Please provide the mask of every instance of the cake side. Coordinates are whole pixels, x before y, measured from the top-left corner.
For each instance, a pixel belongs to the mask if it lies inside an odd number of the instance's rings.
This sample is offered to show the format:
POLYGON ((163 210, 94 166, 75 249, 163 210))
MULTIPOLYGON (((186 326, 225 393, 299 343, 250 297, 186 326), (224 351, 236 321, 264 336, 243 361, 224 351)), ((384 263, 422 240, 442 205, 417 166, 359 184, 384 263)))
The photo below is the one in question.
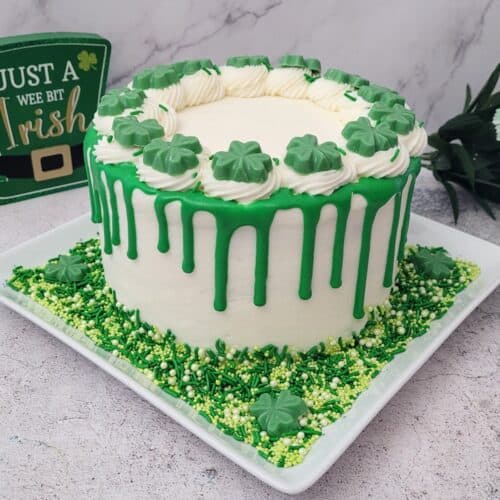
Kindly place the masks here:
POLYGON ((387 298, 406 239, 413 186, 420 167, 418 158, 425 133, 399 94, 355 76, 330 69, 320 78, 317 63, 302 67, 300 59, 284 58, 280 67, 272 69, 266 62, 232 61, 220 68, 203 60, 156 67, 137 76, 127 90, 116 90, 102 116, 96 114, 95 127, 87 133, 85 156, 89 175, 93 221, 102 224, 103 263, 108 281, 124 304, 140 311, 144 319, 162 328, 172 328, 180 339, 196 345, 212 345, 218 337, 237 345, 291 344, 303 349, 330 336, 347 336, 364 326, 366 306, 382 303, 387 298))

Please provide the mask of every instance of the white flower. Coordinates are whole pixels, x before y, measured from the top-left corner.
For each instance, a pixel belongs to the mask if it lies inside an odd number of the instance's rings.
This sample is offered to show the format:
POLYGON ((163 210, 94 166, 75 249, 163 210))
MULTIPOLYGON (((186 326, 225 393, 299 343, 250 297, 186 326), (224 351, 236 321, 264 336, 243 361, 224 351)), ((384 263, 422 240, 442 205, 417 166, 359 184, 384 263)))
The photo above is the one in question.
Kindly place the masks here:
POLYGON ((493 119, 492 121, 494 126, 496 130, 496 137, 497 141, 500 141, 500 108, 498 109, 497 109, 493 117, 493 119))

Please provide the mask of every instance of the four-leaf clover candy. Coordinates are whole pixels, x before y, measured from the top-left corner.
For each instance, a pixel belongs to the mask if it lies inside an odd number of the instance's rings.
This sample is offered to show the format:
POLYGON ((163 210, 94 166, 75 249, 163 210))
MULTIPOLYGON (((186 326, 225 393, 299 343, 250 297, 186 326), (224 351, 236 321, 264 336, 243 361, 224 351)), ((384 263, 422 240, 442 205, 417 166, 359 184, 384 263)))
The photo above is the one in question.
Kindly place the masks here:
POLYGON ((436 248, 432 249, 419 247, 411 259, 418 270, 426 275, 430 278, 439 279, 448 277, 455 265, 453 260, 443 248, 436 248))
POLYGON ((101 98, 97 111, 100 116, 115 116, 121 114, 125 109, 136 108, 142 105, 144 101, 145 95, 143 91, 134 89, 123 88, 121 89, 115 89, 111 90, 101 98))
POLYGON ((316 135, 307 134, 302 137, 295 137, 289 142, 284 160, 284 163, 300 174, 307 174, 324 171, 341 169, 342 164, 341 157, 336 144, 330 141, 319 144, 316 135))
POLYGON ((407 134, 414 128, 416 119, 415 120, 415 115, 411 110, 400 104, 395 104, 392 109, 391 113, 387 114, 381 118, 381 122, 387 124, 391 130, 399 134, 407 134))
POLYGON ((80 256, 72 255, 60 255, 57 261, 49 263, 45 268, 44 271, 45 278, 49 281, 57 281, 65 283, 74 283, 82 281, 88 271, 88 266, 82 262, 82 258, 80 256))
POLYGON ((381 102, 375 102, 371 108, 368 114, 369 117, 376 122, 378 122, 387 115, 391 114, 393 111, 393 107, 385 103, 381 102))
POLYGON ((275 399, 271 394, 267 393, 262 394, 250 408, 250 413, 257 418, 260 427, 273 437, 278 437, 284 434, 299 429, 298 419, 308 411, 306 404, 300 397, 293 395, 289 390, 282 390, 275 399))
POLYGON ((349 122, 342 131, 342 135, 347 139, 347 149, 362 156, 369 157, 373 156, 376 152, 387 150, 397 145, 397 135, 389 127, 386 123, 382 123, 372 126, 368 118, 364 117, 360 117, 355 121, 349 122))
POLYGON ((256 183, 263 183, 268 179, 268 174, 273 167, 272 160, 270 156, 262 152, 259 144, 254 141, 245 142, 237 141, 232 141, 228 152, 218 152, 213 155, 212 164, 212 168, 214 177, 219 180, 230 180, 239 182, 256 183))
POLYGON ((135 116, 128 116, 126 117, 118 117, 113 120, 113 132, 118 143, 125 147, 144 146, 156 138, 162 137, 164 134, 164 128, 154 119, 148 119, 140 122, 135 116))
POLYGON ((197 138, 192 136, 186 136, 179 134, 175 134, 170 142, 162 139, 155 139, 145 146, 143 150, 143 163, 158 171, 174 176, 181 175, 189 169, 196 167, 199 163, 197 155, 201 152, 202 148, 197 138))

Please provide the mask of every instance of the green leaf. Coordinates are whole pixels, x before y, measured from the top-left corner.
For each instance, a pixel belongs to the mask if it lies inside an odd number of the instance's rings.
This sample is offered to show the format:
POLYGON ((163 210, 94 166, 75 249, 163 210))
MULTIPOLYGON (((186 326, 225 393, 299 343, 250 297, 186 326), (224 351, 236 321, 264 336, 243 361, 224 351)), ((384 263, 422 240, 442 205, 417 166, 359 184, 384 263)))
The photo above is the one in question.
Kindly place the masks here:
POLYGON ((455 265, 455 263, 445 250, 440 248, 431 249, 424 247, 419 247, 415 253, 411 258, 416 268, 430 278, 435 279, 440 279, 448 277, 455 265))
POLYGON ((369 157, 373 156, 376 152, 387 150, 397 145, 397 135, 390 129, 388 124, 382 123, 372 126, 368 118, 364 117, 360 117, 356 121, 348 122, 342 131, 342 135, 347 139, 347 149, 362 156, 369 157))
POLYGON ((260 427, 273 437, 279 437, 284 434, 297 430, 299 428, 298 419, 309 410, 303 400, 299 397, 294 395, 288 390, 284 390, 279 393, 278 398, 274 398, 270 393, 263 393, 250 408, 250 413, 257 418, 260 427))
POLYGON ((447 192, 452 208, 454 219, 455 224, 457 223, 459 215, 459 203, 457 193, 454 187, 449 181, 443 180, 442 183, 447 192))
POLYGON ((470 156, 466 149, 462 146, 458 144, 450 144, 451 148, 454 158, 458 161, 464 172, 470 184, 471 190, 474 190, 475 176, 475 172, 474 165, 470 156))
POLYGON ((496 67, 493 71, 488 79, 476 97, 471 103, 468 108, 468 111, 471 111, 475 109, 482 109, 486 104, 491 95, 495 88, 497 83, 500 76, 500 63, 498 63, 496 67))
POLYGON ((65 283, 76 283, 82 281, 88 271, 88 266, 82 262, 82 258, 80 256, 68 255, 60 255, 57 261, 48 263, 44 270, 45 279, 49 281, 57 281, 65 283))
POLYGON ((155 119, 149 119, 139 122, 135 116, 128 116, 124 117, 118 117, 113 120, 113 130, 115 138, 118 143, 126 147, 144 146, 156 138, 162 137, 164 134, 164 129, 155 119))
POLYGON ((200 163, 196 155, 201 152, 202 148, 197 138, 195 137, 178 134, 173 136, 171 143, 160 138, 153 140, 143 148, 143 160, 144 164, 150 166, 156 170, 173 176, 177 176, 183 174, 189 169, 196 167, 200 163))
POLYGON ((287 146, 287 152, 284 159, 285 164, 289 166, 298 173, 304 175, 323 171, 336 170, 340 169, 342 165, 341 157, 336 144, 330 141, 319 144, 316 136, 311 134, 307 134, 302 137, 293 137, 287 146))
POLYGON ((466 87, 466 96, 464 105, 463 109, 463 113, 467 112, 468 109, 470 105, 472 97, 471 94, 471 88, 469 84, 467 84, 466 87))
POLYGON ((273 167, 271 156, 261 152, 260 144, 254 141, 245 142, 237 141, 232 141, 228 152, 218 152, 213 155, 212 164, 213 174, 216 179, 221 180, 230 180, 238 182, 255 183, 263 183, 268 179, 268 174, 273 167))

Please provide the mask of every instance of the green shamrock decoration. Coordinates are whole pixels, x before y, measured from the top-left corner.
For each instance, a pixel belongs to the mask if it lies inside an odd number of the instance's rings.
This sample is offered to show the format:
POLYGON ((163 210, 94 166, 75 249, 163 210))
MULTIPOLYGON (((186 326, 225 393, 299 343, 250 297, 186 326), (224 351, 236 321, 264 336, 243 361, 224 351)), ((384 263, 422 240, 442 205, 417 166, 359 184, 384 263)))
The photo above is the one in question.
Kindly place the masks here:
POLYGON ((80 256, 70 255, 60 255, 57 261, 49 263, 44 270, 45 279, 49 281, 56 281, 66 283, 74 283, 82 281, 88 271, 88 266, 82 262, 82 258, 80 256))
POLYGON ((335 143, 330 141, 319 144, 316 135, 307 134, 302 137, 295 137, 289 142, 284 160, 285 164, 289 166, 298 173, 304 175, 324 171, 340 169, 342 165, 341 156, 335 143))
POLYGON ((100 116, 115 116, 121 114, 125 109, 132 108, 136 108, 142 105, 144 101, 145 95, 143 91, 134 89, 123 88, 121 89, 115 89, 111 90, 101 98, 97 111, 100 116))
POLYGON ((412 260, 416 268, 430 278, 435 279, 439 279, 448 277, 455 265, 454 261, 443 248, 437 248, 431 249, 422 247, 418 247, 416 253, 412 256, 412 260))
POLYGON ((300 55, 286 54, 280 58, 280 67, 285 68, 298 68, 309 69, 313 75, 318 75, 321 71, 321 64, 319 59, 311 58, 305 58, 300 55))
POLYGON ((237 141, 232 141, 227 152, 218 152, 214 154, 212 161, 213 174, 216 179, 221 180, 230 180, 238 182, 255 183, 263 183, 268 179, 268 174, 273 167, 272 160, 270 156, 262 152, 259 144, 254 141, 245 142, 237 141))
POLYGON ((196 155, 200 153, 202 149, 199 140, 195 137, 175 134, 170 142, 160 139, 155 139, 145 146, 143 152, 143 158, 144 164, 149 166, 158 171, 174 176, 180 175, 199 164, 199 161, 196 155))
POLYGON ((347 139, 347 149, 362 156, 369 157, 373 156, 376 152, 387 150, 397 145, 397 136, 389 127, 387 123, 382 123, 372 126, 368 118, 364 117, 360 117, 355 121, 349 122, 342 131, 342 135, 347 139))
POLYGON ((392 107, 393 106, 397 104, 401 105, 405 105, 405 100, 402 96, 397 93, 393 91, 391 91, 384 93, 381 97, 381 102, 386 104, 392 107))
POLYGON ((257 418, 260 427, 268 433, 272 437, 279 437, 284 434, 297 430, 299 427, 298 421, 299 417, 306 413, 308 409, 304 401, 300 397, 293 395, 289 390, 284 390, 279 393, 277 399, 273 398, 271 394, 267 393, 262 394, 250 408, 250 413, 257 418))
POLYGON ((177 62, 172 65, 175 69, 180 75, 190 75, 202 70, 210 74, 210 69, 220 74, 219 68, 209 59, 200 59, 198 60, 189 60, 177 62))
POLYGON ((376 122, 378 122, 383 118, 393 112, 393 107, 385 103, 381 102, 375 102, 371 108, 368 114, 369 117, 376 122))
POLYGON ((114 119, 112 126, 115 138, 120 145, 127 147, 144 146, 156 138, 162 137, 164 134, 164 128, 154 119, 148 119, 140 122, 135 116, 127 116, 125 117, 118 117, 114 119))
POLYGON ((227 65, 239 68, 247 66, 265 65, 269 69, 271 69, 271 64, 267 56, 262 56, 258 55, 256 56, 234 56, 228 58, 226 63, 227 65))
POLYGON ((414 128, 416 119, 415 114, 404 106, 400 104, 395 104, 392 109, 391 113, 387 114, 381 118, 381 122, 387 124, 392 131, 398 134, 407 134, 414 128))
POLYGON ((86 72, 90 70, 96 70, 98 61, 96 54, 92 52, 90 54, 87 50, 83 50, 76 56, 79 62, 78 67, 82 70, 86 72))
POLYGON ((177 83, 180 81, 181 75, 174 65, 158 65, 154 67, 146 69, 134 76, 132 84, 134 89, 145 90, 152 88, 157 89, 165 88, 177 83))
MULTIPOLYGON (((380 86, 372 84, 367 85, 363 85, 358 89, 358 93, 362 98, 371 103, 381 100, 384 95, 388 93, 397 95, 397 93, 392 90, 385 87, 380 86)), ((386 103, 390 99, 386 97, 386 103)))
POLYGON ((339 69, 335 68, 330 68, 325 72, 323 76, 325 79, 334 81, 338 83, 348 84, 350 79, 350 75, 347 73, 339 69))

